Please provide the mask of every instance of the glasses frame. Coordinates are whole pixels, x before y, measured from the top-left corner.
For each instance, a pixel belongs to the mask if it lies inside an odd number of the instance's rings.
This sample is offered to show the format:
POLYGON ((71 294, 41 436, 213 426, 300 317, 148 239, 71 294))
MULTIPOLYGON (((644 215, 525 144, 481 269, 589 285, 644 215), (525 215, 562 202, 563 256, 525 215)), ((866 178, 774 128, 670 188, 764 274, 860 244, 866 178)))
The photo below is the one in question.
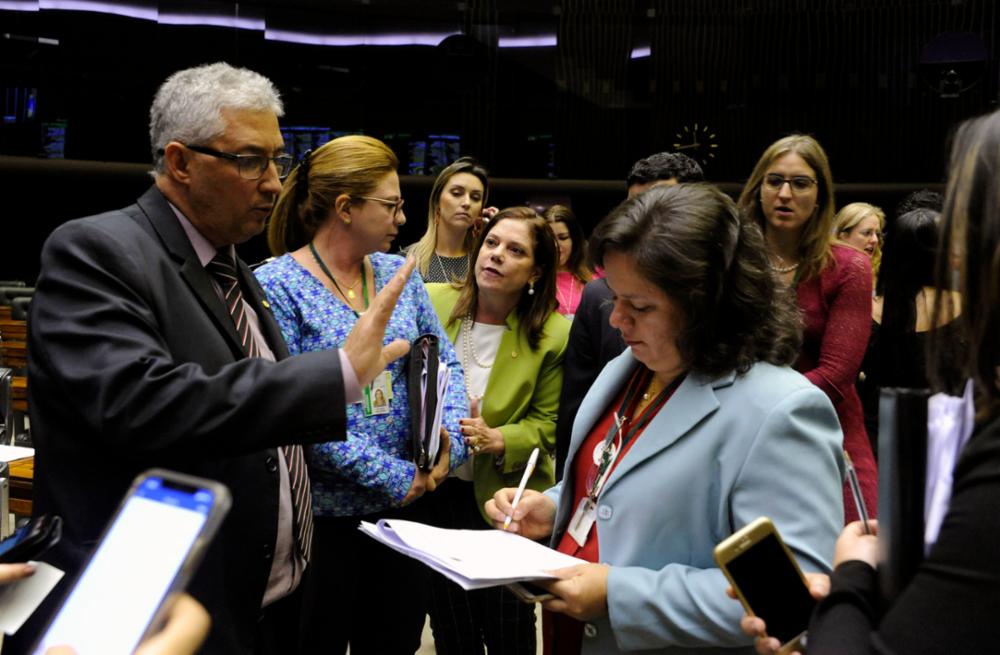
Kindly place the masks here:
POLYGON ((776 192, 780 191, 786 183, 788 184, 792 192, 797 195, 807 193, 815 186, 818 186, 818 180, 808 176, 802 175, 787 178, 775 173, 769 173, 762 178, 762 186, 776 192), (802 188, 796 188, 796 182, 802 184, 802 180, 806 180, 810 183, 802 188), (769 178, 781 179, 780 184, 775 185, 769 182, 769 178))
POLYGON ((194 152, 235 162, 242 179, 257 180, 263 177, 270 163, 274 163, 279 179, 285 179, 291 171, 294 158, 288 154, 282 154, 271 157, 254 154, 236 154, 219 151, 209 147, 180 143, 186 148, 194 152), (256 175, 252 177, 247 173, 253 173, 255 169, 250 166, 250 160, 264 160, 263 165, 258 165, 256 169, 256 175))
POLYGON ((384 206, 392 208, 392 218, 396 219, 402 209, 405 200, 401 197, 394 201, 389 199, 369 196, 351 196, 355 199, 374 201, 380 203, 384 206))

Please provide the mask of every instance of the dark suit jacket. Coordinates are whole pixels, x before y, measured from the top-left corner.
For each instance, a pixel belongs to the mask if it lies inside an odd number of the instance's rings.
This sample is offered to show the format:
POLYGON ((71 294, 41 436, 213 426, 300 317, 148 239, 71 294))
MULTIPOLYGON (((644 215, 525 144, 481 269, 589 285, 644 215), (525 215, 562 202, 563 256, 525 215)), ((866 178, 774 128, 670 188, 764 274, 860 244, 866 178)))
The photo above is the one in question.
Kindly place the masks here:
POLYGON ((557 420, 556 441, 556 479, 561 480, 571 438, 573 422, 583 399, 606 364, 624 351, 625 345, 618 330, 610 326, 609 319, 613 307, 612 294, 605 280, 601 278, 590 281, 585 287, 571 327, 564 365, 564 378, 557 420))
POLYGON ((190 589, 212 614, 213 626, 207 652, 244 653, 250 651, 276 539, 279 483, 276 445, 344 438, 345 402, 338 352, 329 350, 290 358, 277 325, 250 270, 240 261, 239 273, 244 295, 257 312, 264 336, 279 362, 244 358, 233 323, 174 213, 155 186, 130 207, 66 223, 54 232, 43 247, 41 272, 30 313, 29 395, 32 433, 35 444, 35 514, 56 513, 65 520, 62 543, 45 558, 73 575, 86 557, 132 480, 139 473, 155 465, 219 480, 232 490, 233 508, 190 589))

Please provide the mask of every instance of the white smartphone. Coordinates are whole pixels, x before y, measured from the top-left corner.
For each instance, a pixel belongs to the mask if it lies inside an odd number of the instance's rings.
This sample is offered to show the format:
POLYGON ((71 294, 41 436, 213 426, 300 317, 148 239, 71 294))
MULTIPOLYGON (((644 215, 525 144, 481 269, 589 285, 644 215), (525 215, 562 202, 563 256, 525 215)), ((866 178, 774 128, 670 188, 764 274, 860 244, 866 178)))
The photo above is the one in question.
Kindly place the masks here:
POLYGON ((40 654, 52 646, 69 645, 80 655, 130 655, 146 635, 158 629, 176 593, 184 589, 231 505, 230 493, 225 486, 217 482, 160 469, 152 469, 136 478, 77 580, 32 652, 40 654))
POLYGON ((714 551, 715 560, 733 587, 739 599, 748 613, 763 618, 768 635, 777 638, 782 644, 779 654, 789 653, 804 648, 806 632, 811 614, 816 604, 809 591, 808 584, 793 555, 782 540, 776 528, 768 518, 761 516, 719 544, 714 551))

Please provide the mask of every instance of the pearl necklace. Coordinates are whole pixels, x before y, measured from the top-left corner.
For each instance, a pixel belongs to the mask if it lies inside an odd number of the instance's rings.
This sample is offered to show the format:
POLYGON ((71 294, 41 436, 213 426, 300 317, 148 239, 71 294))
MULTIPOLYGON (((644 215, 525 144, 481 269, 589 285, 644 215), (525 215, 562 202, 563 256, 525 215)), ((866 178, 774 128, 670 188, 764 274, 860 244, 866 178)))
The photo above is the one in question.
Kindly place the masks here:
POLYGON ((482 369, 491 370, 494 363, 485 364, 480 360, 473 341, 472 331, 473 321, 470 313, 462 320, 461 328, 463 337, 463 369, 465 380, 467 393, 471 393, 471 384, 469 372, 469 367, 473 362, 482 369))
POLYGON ((800 263, 796 262, 792 264, 785 264, 785 260, 779 255, 772 253, 771 255, 779 261, 781 265, 776 265, 769 260, 770 269, 774 272, 780 274, 785 274, 794 271, 799 267, 800 263))

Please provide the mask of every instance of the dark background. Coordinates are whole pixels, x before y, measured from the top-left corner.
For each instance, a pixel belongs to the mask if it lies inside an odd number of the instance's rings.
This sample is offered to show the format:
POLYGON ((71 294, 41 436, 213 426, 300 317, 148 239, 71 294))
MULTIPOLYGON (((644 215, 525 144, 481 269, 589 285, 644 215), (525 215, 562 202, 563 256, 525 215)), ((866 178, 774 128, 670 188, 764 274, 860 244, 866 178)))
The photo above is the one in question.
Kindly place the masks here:
MULTIPOLYGON (((827 149, 838 186, 838 204, 860 199, 882 204, 889 211, 905 190, 942 182, 948 133, 960 119, 994 109, 998 93, 996 3, 991 0, 292 0, 278 2, 146 1, 75 3, 101 11, 53 9, 59 3, 0 0, 0 86, 6 106, 0 130, 0 177, 5 203, 4 239, 15 241, 15 254, 0 261, 0 277, 34 278, 41 241, 55 225, 71 217, 126 204, 148 184, 148 105, 157 86, 174 70, 219 59, 254 69, 276 81, 286 103, 283 125, 322 125, 338 132, 361 132, 386 139, 401 157, 403 174, 411 169, 413 144, 439 133, 459 136, 461 154, 477 155, 495 176, 492 204, 570 202, 587 225, 592 225, 624 195, 624 177, 633 161, 652 152, 690 146, 697 125, 700 146, 683 150, 703 159, 707 176, 735 193, 765 146, 785 133, 813 133, 827 149), (272 39, 280 32, 326 37, 416 33, 455 34, 433 46, 336 46, 293 43, 272 39), (65 121, 65 159, 125 163, 135 166, 34 160, 46 145, 44 130, 65 121), (547 35, 554 47, 507 48, 507 39, 547 35), (32 117, 11 99, 29 89, 37 89, 32 117), (199 22, 246 21, 252 28, 174 24, 193 17, 199 22), (649 48, 649 57, 630 58, 634 48, 649 48)), ((399 245, 413 241, 423 230, 429 176, 403 177, 409 222, 399 245)), ((248 258, 264 253, 260 243, 250 243, 248 258)))

